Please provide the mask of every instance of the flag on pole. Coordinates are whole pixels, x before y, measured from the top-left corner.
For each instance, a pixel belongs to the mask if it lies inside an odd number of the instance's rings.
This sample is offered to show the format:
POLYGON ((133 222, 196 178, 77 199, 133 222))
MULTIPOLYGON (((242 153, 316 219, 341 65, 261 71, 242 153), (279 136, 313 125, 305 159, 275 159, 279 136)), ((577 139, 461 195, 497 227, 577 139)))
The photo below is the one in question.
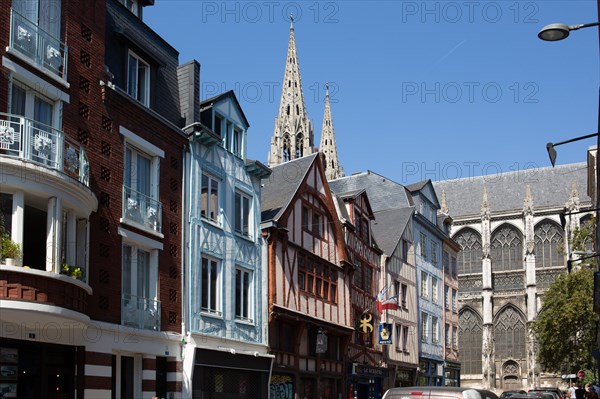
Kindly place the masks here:
POLYGON ((398 296, 396 295, 387 298, 387 294, 392 285, 390 284, 379 292, 375 299, 376 299, 376 306, 379 313, 386 309, 397 310, 399 307, 398 296))

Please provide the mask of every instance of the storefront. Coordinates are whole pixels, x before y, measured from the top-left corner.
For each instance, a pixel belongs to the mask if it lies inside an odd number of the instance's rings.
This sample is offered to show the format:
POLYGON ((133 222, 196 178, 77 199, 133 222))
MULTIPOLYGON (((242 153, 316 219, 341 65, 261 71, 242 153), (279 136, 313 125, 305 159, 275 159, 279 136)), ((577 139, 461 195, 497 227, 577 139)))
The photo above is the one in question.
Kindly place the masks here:
POLYGON ((396 371, 395 380, 395 387, 409 387, 415 385, 415 368, 410 368, 398 367, 396 371))
POLYGON ((349 375, 348 379, 349 385, 348 394, 349 392, 348 398, 353 399, 380 399, 383 394, 383 381, 388 375, 388 369, 386 368, 376 367, 354 363, 349 365, 349 375))
POLYGON ((460 386, 460 363, 446 362, 445 370, 444 374, 445 374, 444 386, 455 386, 457 387, 460 386))
POLYGON ((77 370, 78 365, 77 356, 78 348, 71 346, 48 344, 38 342, 3 339, 0 345, 0 398, 35 398, 54 397, 68 399, 76 398, 76 375, 83 375, 83 367, 79 363, 79 374, 77 370))
POLYGON ((193 398, 214 399, 235 397, 240 399, 247 398, 262 398, 268 396, 269 380, 272 358, 203 349, 196 349, 196 355, 192 380, 193 398))
POLYGON ((418 386, 443 386, 443 363, 438 361, 427 359, 422 358, 419 363, 419 369, 417 383, 418 386))

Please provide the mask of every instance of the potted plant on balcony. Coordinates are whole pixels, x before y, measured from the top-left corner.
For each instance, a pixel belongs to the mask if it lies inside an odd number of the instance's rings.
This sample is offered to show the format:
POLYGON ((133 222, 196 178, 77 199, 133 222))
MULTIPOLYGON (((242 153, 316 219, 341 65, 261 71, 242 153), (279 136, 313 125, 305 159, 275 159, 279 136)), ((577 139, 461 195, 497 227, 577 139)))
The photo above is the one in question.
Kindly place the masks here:
POLYGON ((61 267, 61 273, 80 280, 84 278, 83 270, 82 268, 74 265, 70 265, 67 263, 63 263, 61 267))
POLYGON ((7 266, 14 266, 17 258, 18 260, 21 256, 21 250, 20 245, 11 240, 7 234, 4 234, 1 239, 2 245, 1 254, 1 258, 4 259, 7 266))

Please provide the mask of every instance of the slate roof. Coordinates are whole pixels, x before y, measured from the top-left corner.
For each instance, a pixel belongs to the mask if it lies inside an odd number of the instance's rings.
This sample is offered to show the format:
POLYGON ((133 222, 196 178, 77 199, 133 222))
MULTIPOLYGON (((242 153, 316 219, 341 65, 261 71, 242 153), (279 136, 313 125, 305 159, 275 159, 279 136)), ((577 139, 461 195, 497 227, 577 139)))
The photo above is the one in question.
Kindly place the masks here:
POLYGON ((271 168, 272 172, 269 178, 262 180, 261 213, 261 220, 263 223, 269 221, 277 221, 282 214, 289 205, 295 194, 306 176, 308 171, 318 155, 318 152, 310 155, 275 166, 271 168))
POLYGON ((408 191, 413 192, 422 190, 428 183, 431 180, 427 179, 429 180, 425 180, 407 185, 405 186, 408 191))
POLYGON ((415 206, 399 208, 380 211, 375 213, 375 221, 371 223, 374 236, 378 245, 387 255, 391 255, 399 242, 406 227, 409 222, 414 211, 415 206))
POLYGON ((332 191, 338 193, 345 193, 357 190, 365 189, 367 193, 372 210, 375 212, 387 209, 408 207, 413 205, 410 195, 402 185, 371 171, 367 171, 338 179, 329 181, 329 185, 332 191))
POLYGON ((573 181, 577 184, 580 202, 583 203, 592 201, 587 194, 587 163, 576 163, 551 167, 538 168, 498 174, 434 182, 433 184, 438 198, 442 199, 442 191, 445 191, 450 216, 454 218, 480 217, 483 197, 483 188, 487 188, 489 205, 491 213, 522 210, 527 184, 531 187, 534 209, 540 209, 557 207, 562 208, 570 197, 573 181))

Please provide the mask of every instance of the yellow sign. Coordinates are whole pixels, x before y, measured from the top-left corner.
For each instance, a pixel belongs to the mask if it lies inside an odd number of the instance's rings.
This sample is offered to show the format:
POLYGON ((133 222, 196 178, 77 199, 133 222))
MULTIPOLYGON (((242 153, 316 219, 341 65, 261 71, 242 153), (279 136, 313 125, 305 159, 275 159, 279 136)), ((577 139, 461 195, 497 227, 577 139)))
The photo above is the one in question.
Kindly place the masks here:
POLYGON ((373 332, 373 324, 371 323, 372 319, 372 315, 368 313, 365 313, 361 315, 360 320, 360 324, 359 328, 365 333, 373 332))

